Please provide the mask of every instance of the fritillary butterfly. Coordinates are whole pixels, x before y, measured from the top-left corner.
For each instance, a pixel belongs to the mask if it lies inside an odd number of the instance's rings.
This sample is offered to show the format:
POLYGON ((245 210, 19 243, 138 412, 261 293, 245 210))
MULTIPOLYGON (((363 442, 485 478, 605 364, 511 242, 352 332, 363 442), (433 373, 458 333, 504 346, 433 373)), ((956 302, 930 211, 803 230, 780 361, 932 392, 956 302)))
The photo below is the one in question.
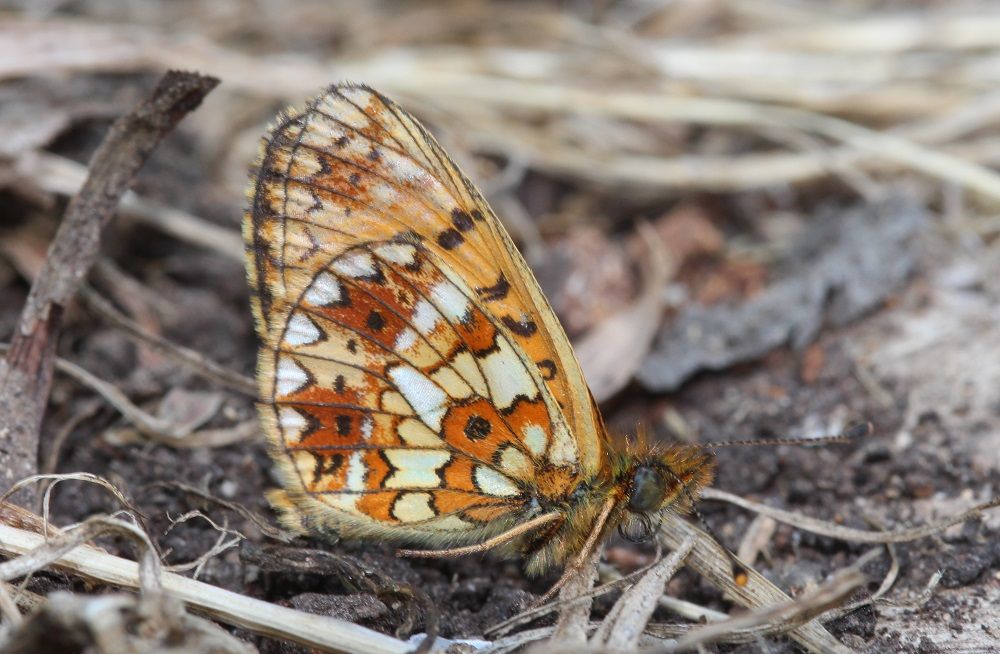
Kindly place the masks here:
POLYGON ((528 267, 489 205, 423 126, 396 104, 371 88, 344 83, 327 89, 302 111, 281 116, 261 146, 244 227, 252 305, 260 345, 257 370, 261 419, 285 489, 270 494, 287 528, 443 548, 439 556, 489 550, 523 556, 529 574, 582 560, 611 528, 668 511, 685 511, 714 474, 715 458, 692 445, 617 447, 610 439, 567 338, 528 267))

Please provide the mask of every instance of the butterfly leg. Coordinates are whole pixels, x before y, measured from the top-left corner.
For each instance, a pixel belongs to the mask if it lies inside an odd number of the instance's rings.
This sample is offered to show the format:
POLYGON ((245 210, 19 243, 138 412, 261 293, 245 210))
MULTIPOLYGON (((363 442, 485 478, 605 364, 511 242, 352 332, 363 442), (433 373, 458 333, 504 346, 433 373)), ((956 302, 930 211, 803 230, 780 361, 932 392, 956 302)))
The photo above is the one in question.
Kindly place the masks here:
POLYGON ((560 578, 533 606, 541 605, 549 600, 575 575, 579 573, 582 569, 604 531, 604 527, 616 503, 616 498, 609 498, 605 503, 601 512, 595 522, 591 533, 577 557, 568 565, 560 578))
POLYGON ((485 552, 506 543, 523 534, 548 523, 564 519, 559 512, 552 512, 541 515, 487 540, 480 544, 441 550, 412 550, 402 549, 397 552, 398 556, 422 558, 452 558, 480 552, 485 552))

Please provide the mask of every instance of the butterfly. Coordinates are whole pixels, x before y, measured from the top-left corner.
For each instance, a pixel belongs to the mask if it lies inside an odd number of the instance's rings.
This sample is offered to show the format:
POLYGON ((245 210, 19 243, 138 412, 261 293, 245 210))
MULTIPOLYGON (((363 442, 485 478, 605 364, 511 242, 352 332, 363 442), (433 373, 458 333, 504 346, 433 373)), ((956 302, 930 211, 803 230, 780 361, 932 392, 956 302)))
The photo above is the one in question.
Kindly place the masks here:
POLYGON ((612 528, 649 523, 666 511, 685 513, 714 475, 715 457, 693 445, 621 445, 610 437, 566 335, 523 258, 483 196, 417 120, 388 98, 366 86, 338 83, 311 100, 303 110, 283 113, 264 138, 252 181, 243 229, 252 308, 260 343, 257 366, 260 418, 284 488, 268 495, 287 529, 330 536, 372 539, 432 548, 406 551, 410 555, 452 556, 486 551, 522 557, 528 574, 578 566, 612 528))

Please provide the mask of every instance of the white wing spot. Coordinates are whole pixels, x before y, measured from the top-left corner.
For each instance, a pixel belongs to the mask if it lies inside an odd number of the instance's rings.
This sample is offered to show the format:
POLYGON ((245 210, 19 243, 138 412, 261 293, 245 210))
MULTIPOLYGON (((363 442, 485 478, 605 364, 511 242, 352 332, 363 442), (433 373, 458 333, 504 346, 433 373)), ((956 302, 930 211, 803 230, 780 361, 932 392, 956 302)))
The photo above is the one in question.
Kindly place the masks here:
POLYGON ((516 485, 507 477, 488 467, 480 465, 475 468, 474 476, 476 484, 480 490, 487 494, 501 497, 519 495, 520 491, 516 485))
POLYGON ((371 97, 369 93, 361 89, 353 89, 347 88, 340 90, 340 94, 360 106, 362 110, 347 102, 342 101, 335 96, 331 97, 323 104, 327 107, 326 112, 336 116, 346 124, 357 129, 368 127, 370 120, 362 109, 366 108, 371 97))
POLYGON ((304 299, 310 304, 316 306, 329 306, 342 300, 342 288, 340 283, 334 276, 327 272, 323 271, 317 275, 304 295, 304 299))
POLYGON ((318 341, 321 337, 321 333, 316 324, 302 313, 296 312, 292 314, 287 326, 284 339, 286 343, 293 346, 308 345, 318 341))
POLYGON ((432 374, 431 378, 451 397, 457 399, 463 399, 468 397, 473 394, 473 390, 469 384, 451 367, 443 366, 432 374))
POLYGON ((334 508, 354 514, 360 515, 361 513, 357 507, 358 500, 361 496, 357 494, 345 493, 336 493, 332 494, 325 494, 320 497, 329 505, 334 508))
POLYGON ((302 429, 308 424, 306 419, 298 410, 288 407, 282 407, 278 414, 278 421, 283 433, 283 436, 286 441, 296 440, 295 441, 301 440, 301 435, 302 429))
POLYGON ((530 452, 537 457, 541 457, 545 453, 547 439, 545 431, 541 426, 532 423, 525 425, 522 429, 523 442, 530 452))
POLYGON ((575 442, 565 428, 556 427, 553 432, 552 444, 548 454, 549 461, 556 465, 573 465, 577 463, 577 450, 575 442))
POLYGON ((413 367, 402 365, 395 367, 388 371, 388 375, 397 388, 424 423, 435 431, 440 431, 442 419, 447 411, 449 398, 441 388, 436 385, 433 381, 413 367))
POLYGON ((532 378, 506 338, 498 334, 497 339, 497 349, 479 360, 489 388, 491 398, 497 407, 503 409, 509 408, 518 396, 523 396, 531 400, 537 396, 538 390, 532 378))
POLYGON ((405 328, 404 330, 400 331, 394 344, 394 350, 398 352, 404 352, 414 345, 417 341, 417 334, 412 328, 405 328))
POLYGON ((478 394, 482 397, 488 397, 488 388, 474 357, 468 350, 457 353, 451 360, 451 366, 473 389, 478 394))
POLYGON ((317 114, 312 114, 310 118, 310 123, 309 128, 302 136, 302 142, 306 144, 317 148, 323 151, 330 151, 330 143, 335 142, 342 137, 348 134, 347 130, 337 123, 324 116, 317 114))
POLYGON ((387 261, 401 265, 410 265, 414 263, 416 255, 416 249, 413 245, 402 243, 391 243, 378 246, 375 250, 378 256, 387 261))
POLYGON ((394 517, 402 522, 417 522, 434 518, 437 514, 430 505, 431 499, 430 493, 415 492, 401 494, 394 504, 392 511, 394 517))
POLYGON ((446 443, 437 434, 433 432, 421 421, 415 418, 406 418, 401 421, 397 429, 397 433, 401 439, 406 445, 414 447, 432 447, 437 448, 446 447, 446 443))
POLYGON ((425 336, 429 335, 434 331, 440 314, 431 303, 421 298, 414 307, 414 312, 411 321, 413 325, 419 333, 425 336))
POLYGON ((376 274, 375 262, 370 253, 366 252, 362 252, 339 258, 334 262, 332 267, 338 272, 349 277, 356 278, 372 276, 376 274))
POLYGON ((516 478, 523 479, 532 477, 533 466, 527 457, 520 451, 514 447, 507 447, 502 453, 500 457, 499 467, 505 472, 516 478))
POLYGON ((456 286, 449 281, 442 281, 433 286, 429 292, 443 315, 453 322, 460 322, 467 317, 471 309, 468 299, 456 286))
POLYGON ((394 187, 387 183, 376 183, 370 187, 370 190, 375 199, 383 206, 390 206, 394 204, 397 199, 399 194, 394 187))
POLYGON ((369 441, 373 433, 374 421, 370 415, 365 415, 362 421, 361 430, 362 436, 365 441, 369 441))
POLYGON ((409 157, 403 156, 394 156, 389 163, 390 170, 394 173, 397 180, 409 184, 424 184, 429 180, 430 176, 420 165, 409 157))
POLYGON ((291 357, 284 356, 279 359, 276 373, 277 387, 278 394, 283 396, 288 395, 297 391, 306 384, 309 379, 307 372, 295 361, 291 357))
POLYGON ((436 471, 443 466, 450 460, 451 456, 449 452, 440 450, 420 450, 414 449, 400 450, 388 449, 384 451, 385 457, 395 469, 391 475, 385 480, 383 486, 387 489, 410 488, 437 488, 441 486, 442 482, 436 471))
POLYGON ((345 490, 357 492, 366 490, 364 480, 367 468, 363 461, 363 450, 356 450, 350 457, 346 477, 345 490))

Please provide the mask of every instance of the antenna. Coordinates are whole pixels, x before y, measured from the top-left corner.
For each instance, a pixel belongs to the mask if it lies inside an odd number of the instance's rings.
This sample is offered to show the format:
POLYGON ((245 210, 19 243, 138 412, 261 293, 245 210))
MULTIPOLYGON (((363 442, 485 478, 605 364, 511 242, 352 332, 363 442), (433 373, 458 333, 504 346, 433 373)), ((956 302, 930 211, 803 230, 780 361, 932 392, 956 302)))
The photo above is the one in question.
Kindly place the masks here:
POLYGON ((704 443, 702 447, 713 448, 752 446, 772 446, 787 445, 804 446, 823 445, 850 442, 868 437, 874 433, 874 428, 871 422, 864 422, 850 426, 838 434, 812 438, 780 438, 735 440, 704 443))

